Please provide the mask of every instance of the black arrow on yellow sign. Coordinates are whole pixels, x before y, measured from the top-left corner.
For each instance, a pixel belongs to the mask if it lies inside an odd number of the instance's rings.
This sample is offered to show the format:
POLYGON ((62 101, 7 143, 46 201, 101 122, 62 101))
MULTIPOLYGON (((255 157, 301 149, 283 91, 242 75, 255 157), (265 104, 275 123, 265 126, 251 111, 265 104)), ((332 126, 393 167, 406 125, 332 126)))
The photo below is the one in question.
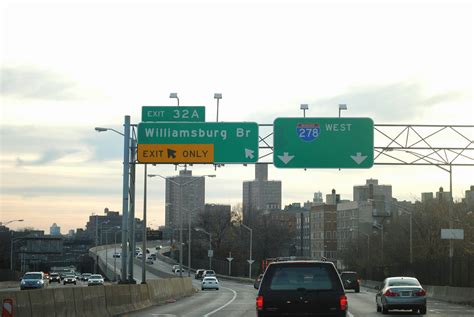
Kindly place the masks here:
POLYGON ((167 149, 167 152, 168 158, 176 158, 176 151, 171 149, 167 149))

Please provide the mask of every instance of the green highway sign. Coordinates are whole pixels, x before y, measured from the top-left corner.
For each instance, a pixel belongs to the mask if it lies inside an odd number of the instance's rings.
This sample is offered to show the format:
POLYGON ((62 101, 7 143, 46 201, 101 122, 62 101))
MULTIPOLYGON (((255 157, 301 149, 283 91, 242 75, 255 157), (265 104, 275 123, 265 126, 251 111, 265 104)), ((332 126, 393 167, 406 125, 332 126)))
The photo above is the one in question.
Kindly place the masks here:
POLYGON ((138 126, 138 154, 139 162, 151 163, 253 163, 258 161, 258 124, 254 122, 140 122, 138 126))
POLYGON ((374 138, 373 121, 369 118, 276 118, 274 122, 274 141, 273 164, 279 168, 369 168, 373 166, 374 156, 374 138))
POLYGON ((179 107, 171 106, 142 106, 142 121, 147 122, 169 122, 173 121, 192 122, 205 122, 205 106, 177 106, 179 107))

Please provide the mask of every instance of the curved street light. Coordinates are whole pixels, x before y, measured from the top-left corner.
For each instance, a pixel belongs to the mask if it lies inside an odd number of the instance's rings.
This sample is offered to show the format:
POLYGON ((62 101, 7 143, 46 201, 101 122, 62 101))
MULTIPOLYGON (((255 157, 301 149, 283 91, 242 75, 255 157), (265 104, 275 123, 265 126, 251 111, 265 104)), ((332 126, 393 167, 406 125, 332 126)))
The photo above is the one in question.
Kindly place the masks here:
POLYGON ((2 222, 0 222, 0 225, 6 226, 7 225, 14 222, 22 222, 25 220, 23 219, 18 219, 14 220, 11 220, 4 223, 2 222))
POLYGON ((209 270, 213 269, 212 268, 212 257, 210 253, 212 250, 212 237, 211 233, 204 230, 204 229, 197 227, 199 228, 195 228, 195 231, 202 232, 205 234, 207 234, 209 237, 209 249, 208 253, 209 261, 209 270))
MULTIPOLYGON (((127 249, 128 233, 129 201, 129 197, 128 197, 130 189, 129 179, 130 175, 130 163, 131 151, 134 157, 134 153, 130 149, 130 140, 132 140, 132 146, 136 144, 130 136, 130 116, 126 115, 124 118, 124 134, 112 128, 97 127, 94 129, 98 132, 112 131, 122 136, 123 136, 124 145, 123 154, 123 169, 122 176, 123 174, 122 195, 122 221, 121 254, 121 282, 126 284, 127 276, 127 249)), ((129 269, 133 279, 133 255, 130 259, 129 269)), ((133 178, 134 176, 134 164, 133 166, 133 178)), ((133 202, 134 200, 134 196, 132 196, 133 202)), ((130 246, 134 248, 134 245, 130 246)), ((131 214, 130 216, 135 216, 131 214)))

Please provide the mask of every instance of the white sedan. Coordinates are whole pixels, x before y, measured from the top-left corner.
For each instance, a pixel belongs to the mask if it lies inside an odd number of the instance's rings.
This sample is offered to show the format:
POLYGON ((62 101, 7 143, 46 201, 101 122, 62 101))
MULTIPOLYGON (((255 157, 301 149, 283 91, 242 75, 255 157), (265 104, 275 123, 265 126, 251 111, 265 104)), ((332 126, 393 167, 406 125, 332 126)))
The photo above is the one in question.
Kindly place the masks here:
POLYGON ((219 290, 219 282, 216 277, 204 277, 201 284, 201 290, 208 289, 214 289, 219 290))
POLYGON ((105 284, 104 283, 104 278, 99 274, 92 274, 88 279, 88 286, 101 285, 105 284))

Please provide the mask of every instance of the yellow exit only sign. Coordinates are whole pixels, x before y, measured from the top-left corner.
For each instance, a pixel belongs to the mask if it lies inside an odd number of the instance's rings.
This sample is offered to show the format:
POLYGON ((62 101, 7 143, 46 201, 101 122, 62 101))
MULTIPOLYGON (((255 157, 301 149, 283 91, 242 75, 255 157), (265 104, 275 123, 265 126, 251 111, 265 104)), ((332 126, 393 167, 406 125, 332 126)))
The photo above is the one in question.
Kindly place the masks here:
POLYGON ((138 161, 141 163, 214 163, 214 144, 138 144, 138 161))

